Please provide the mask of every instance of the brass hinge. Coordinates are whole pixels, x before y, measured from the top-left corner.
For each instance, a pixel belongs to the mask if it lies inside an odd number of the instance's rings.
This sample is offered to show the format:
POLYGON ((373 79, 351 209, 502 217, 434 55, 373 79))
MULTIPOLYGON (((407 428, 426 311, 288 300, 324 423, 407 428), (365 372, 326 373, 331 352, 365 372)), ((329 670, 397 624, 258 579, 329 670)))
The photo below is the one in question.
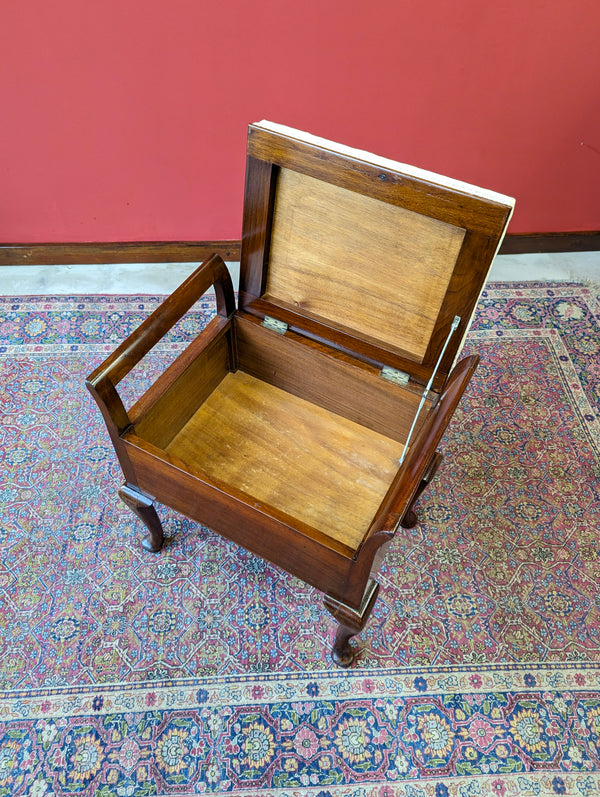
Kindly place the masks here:
POLYGON ((261 325, 271 330, 283 335, 288 330, 288 324, 284 322, 269 316, 265 316, 263 321, 261 325))
POLYGON ((379 376, 395 384, 403 386, 408 383, 410 376, 406 373, 388 366, 383 366, 379 376))

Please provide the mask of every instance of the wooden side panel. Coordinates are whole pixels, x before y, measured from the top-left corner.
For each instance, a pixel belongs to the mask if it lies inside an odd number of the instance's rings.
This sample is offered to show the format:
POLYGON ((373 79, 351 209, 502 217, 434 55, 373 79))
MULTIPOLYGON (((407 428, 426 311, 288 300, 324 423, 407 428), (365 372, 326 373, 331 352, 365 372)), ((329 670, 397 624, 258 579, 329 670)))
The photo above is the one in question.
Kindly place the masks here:
POLYGON ((479 362, 479 355, 472 355, 460 361, 452 371, 441 396, 438 402, 428 415, 418 434, 414 439, 387 495, 380 508, 379 516, 373 525, 374 530, 392 532, 395 528, 397 523, 411 503, 419 488, 422 479, 450 422, 472 376, 479 362))
POLYGON ((211 477, 285 513, 355 551, 362 541, 398 469, 403 448, 401 444, 238 370, 226 376, 167 447, 167 452, 187 463, 195 464, 211 477))
POLYGON ((428 346, 466 230, 296 172, 281 168, 277 184, 265 300, 286 302, 304 313, 355 329, 362 335, 394 346, 421 362, 428 346))
MULTIPOLYGON (((381 378, 377 369, 324 346, 288 332, 283 336, 262 327, 258 320, 236 316, 235 323, 239 368, 256 377, 327 409, 401 443, 405 441, 420 399, 421 391, 397 386, 381 378)), ((423 418, 432 402, 427 402, 422 413, 423 418)))
MULTIPOLYGON (((235 491, 229 492, 186 470, 181 462, 130 434, 124 445, 135 470, 136 482, 142 490, 181 513, 207 526, 220 534, 291 573, 316 588, 344 599, 348 591, 354 593, 357 589, 348 581, 353 559, 340 551, 340 545, 328 546, 303 532, 300 524, 292 526, 274 512, 256 502, 250 502, 235 491)), ((358 590, 364 589, 364 584, 358 584, 358 590)))
POLYGON ((226 375, 230 368, 228 334, 221 334, 214 339, 190 364, 187 368, 157 402, 152 405, 135 427, 136 434, 159 448, 164 449, 226 375))

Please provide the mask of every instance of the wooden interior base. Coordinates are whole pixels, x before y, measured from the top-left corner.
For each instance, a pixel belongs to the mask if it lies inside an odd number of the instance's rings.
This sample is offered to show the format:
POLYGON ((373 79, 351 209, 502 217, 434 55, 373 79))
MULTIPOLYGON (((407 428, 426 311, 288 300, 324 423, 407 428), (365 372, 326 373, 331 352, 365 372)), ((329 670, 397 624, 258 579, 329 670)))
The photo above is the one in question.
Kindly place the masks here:
POLYGON ((260 501, 271 505, 355 550, 360 544, 398 469, 398 460, 403 450, 402 444, 255 378, 241 371, 227 375, 167 446, 167 451, 192 466, 196 465, 212 477, 233 485, 260 501))

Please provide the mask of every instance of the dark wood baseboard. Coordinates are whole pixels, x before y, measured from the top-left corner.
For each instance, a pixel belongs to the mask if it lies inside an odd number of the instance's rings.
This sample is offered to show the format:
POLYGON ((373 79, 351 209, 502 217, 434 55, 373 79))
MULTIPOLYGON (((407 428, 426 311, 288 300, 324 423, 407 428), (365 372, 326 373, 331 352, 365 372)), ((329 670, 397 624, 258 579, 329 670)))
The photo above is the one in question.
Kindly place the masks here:
MULTIPOLYGON (((92 243, 0 244, 0 266, 15 265, 56 265, 142 263, 201 262, 215 252, 226 260, 239 262, 242 243, 238 240, 221 241, 92 243)), ((567 252, 600 251, 600 230, 589 232, 514 234, 507 235, 500 249, 500 254, 548 253, 567 252)))
POLYGON ((499 254, 506 254, 551 253, 571 252, 600 251, 600 231, 583 232, 536 233, 528 234, 509 234, 504 238, 499 254))
POLYGON ((93 264, 202 262, 215 252, 225 260, 236 261, 240 259, 241 241, 170 242, 84 243, 0 244, 0 265, 60 265, 93 264))

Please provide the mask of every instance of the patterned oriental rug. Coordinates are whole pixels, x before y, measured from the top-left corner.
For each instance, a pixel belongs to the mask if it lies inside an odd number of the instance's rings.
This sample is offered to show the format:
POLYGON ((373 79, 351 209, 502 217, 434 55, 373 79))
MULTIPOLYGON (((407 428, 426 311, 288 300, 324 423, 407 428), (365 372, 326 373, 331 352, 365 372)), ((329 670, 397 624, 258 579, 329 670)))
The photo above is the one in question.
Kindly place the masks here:
MULTIPOLYGON (((218 794, 332 797, 452 797, 600 793, 600 485, 600 297, 591 285, 491 284, 483 294, 465 349, 482 355, 482 362, 443 443, 444 464, 418 507, 421 522, 412 530, 400 530, 381 572, 382 589, 354 668, 342 672, 328 658, 335 625, 321 605, 322 595, 202 527, 160 506, 169 543, 158 556, 141 550, 142 526, 116 496, 121 474, 101 418, 84 387, 84 377, 161 301, 156 297, 11 298, 0 300, 0 507, 0 795, 157 795, 218 794)), ((197 305, 127 386, 127 396, 135 395, 201 328, 215 308, 208 298, 197 305)))

